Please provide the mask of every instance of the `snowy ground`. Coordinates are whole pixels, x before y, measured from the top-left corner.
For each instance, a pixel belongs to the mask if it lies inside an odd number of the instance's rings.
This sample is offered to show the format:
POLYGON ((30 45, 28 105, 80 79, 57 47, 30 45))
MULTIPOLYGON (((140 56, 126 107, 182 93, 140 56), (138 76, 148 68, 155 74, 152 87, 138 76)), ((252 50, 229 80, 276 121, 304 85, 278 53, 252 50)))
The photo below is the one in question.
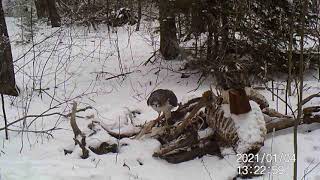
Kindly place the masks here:
MULTIPOLYGON (((150 25, 145 25, 144 32, 135 32, 134 27, 119 28, 117 33, 109 33, 103 27, 97 32, 79 27, 63 27, 63 29, 53 29, 42 25, 34 40, 34 49, 31 43, 24 45, 15 43, 21 39, 21 32, 14 19, 7 19, 15 64, 16 80, 22 94, 16 98, 6 97, 6 105, 9 123, 26 115, 46 114, 56 112, 69 113, 71 101, 77 101, 80 109, 89 105, 95 108, 78 114, 84 116, 94 115, 93 119, 83 118, 78 118, 77 121, 84 132, 88 131, 87 126, 91 120, 102 121, 112 129, 118 129, 125 130, 132 127, 127 118, 128 109, 133 110, 140 110, 141 114, 134 118, 133 124, 141 124, 157 117, 157 113, 146 105, 146 99, 155 88, 165 88, 173 90, 180 101, 185 101, 190 98, 200 95, 211 86, 210 79, 196 90, 199 75, 193 75, 185 79, 181 79, 181 74, 176 72, 184 61, 159 61, 142 65, 151 56, 156 44, 151 40, 159 37, 150 34, 150 25), (34 83, 37 90, 41 87, 46 91, 40 95, 38 91, 31 91, 34 83), (107 80, 107 78, 124 73, 130 73, 126 76, 107 80)), ((76 149, 73 154, 65 156, 63 149, 73 145, 73 135, 68 119, 51 116, 35 119, 29 118, 10 127, 13 130, 19 130, 23 127, 28 127, 28 131, 37 131, 46 130, 54 127, 59 129, 52 131, 53 139, 49 134, 9 131, 10 141, 4 140, 4 131, 0 131, 0 180, 47 180, 51 179, 100 180, 104 179, 109 180, 139 179, 144 180, 182 179, 225 180, 229 179, 237 173, 237 157, 230 149, 224 150, 225 158, 221 159, 214 156, 209 156, 178 164, 170 164, 163 160, 153 158, 152 154, 161 145, 156 140, 150 139, 139 140, 123 139, 118 143, 128 145, 121 147, 119 154, 95 155, 91 153, 90 157, 84 160, 79 157, 76 149)), ((299 178, 307 180, 320 180, 320 125, 315 124, 301 127, 299 134, 299 178)), ((293 138, 292 129, 287 129, 269 136, 260 154, 293 155, 293 138)), ((255 179, 261 179, 288 180, 292 179, 293 162, 287 157, 278 162, 273 162, 272 166, 283 167, 283 174, 267 175, 255 179)), ((320 91, 320 83, 310 76, 306 82, 305 91, 306 95, 320 91)), ((115 139, 106 134, 88 141, 92 143, 103 140, 117 143, 115 139)), ((271 101, 271 93, 263 91, 273 108, 277 108, 276 101, 271 101)), ((291 104, 295 107, 297 97, 291 97, 291 104)), ((308 104, 320 104, 320 99, 315 99, 308 104)), ((279 102, 279 111, 284 112, 284 104, 279 102)), ((280 89, 279 93, 282 97, 285 93, 280 89)), ((5 126, 1 120, 0 127, 5 126)))

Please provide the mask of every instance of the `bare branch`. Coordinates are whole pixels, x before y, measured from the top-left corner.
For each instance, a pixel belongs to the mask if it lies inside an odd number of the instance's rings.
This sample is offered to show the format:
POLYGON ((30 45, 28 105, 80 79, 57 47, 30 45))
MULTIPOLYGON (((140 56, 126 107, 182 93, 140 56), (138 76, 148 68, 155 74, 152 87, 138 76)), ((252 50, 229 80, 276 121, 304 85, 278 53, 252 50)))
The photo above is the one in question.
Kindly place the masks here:
MULTIPOLYGON (((8 127, 19 122, 28 118, 33 118, 46 117, 56 115, 61 116, 66 118, 71 116, 71 113, 65 114, 63 114, 59 112, 50 113, 46 114, 47 111, 44 112, 44 113, 36 115, 28 115, 20 118, 10 123, 8 123, 7 127, 8 127)), ((92 108, 91 106, 86 106, 88 107, 82 108, 77 110, 76 112, 80 112, 85 111, 89 109, 93 109, 92 108)), ((4 127, 2 128, 0 128, 0 131, 4 130, 6 128, 4 127)), ((50 108, 52 109, 48 109, 51 110, 55 108, 50 108)))

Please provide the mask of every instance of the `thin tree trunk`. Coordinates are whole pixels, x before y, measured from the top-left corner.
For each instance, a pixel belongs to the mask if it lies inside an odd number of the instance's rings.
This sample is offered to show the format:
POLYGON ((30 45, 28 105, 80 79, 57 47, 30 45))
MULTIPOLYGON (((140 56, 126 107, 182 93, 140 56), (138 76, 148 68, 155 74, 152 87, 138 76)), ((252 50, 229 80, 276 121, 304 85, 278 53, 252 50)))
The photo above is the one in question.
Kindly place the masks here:
POLYGON ((136 31, 139 31, 140 30, 140 26, 142 15, 142 2, 141 1, 143 0, 138 0, 138 21, 137 22, 136 31))
POLYGON ((305 17, 308 0, 301 0, 302 6, 301 20, 300 39, 300 53, 299 72, 299 82, 300 82, 299 86, 298 105, 298 114, 297 118, 295 122, 294 131, 294 151, 295 155, 294 170, 294 180, 296 180, 298 179, 297 175, 298 165, 297 157, 298 159, 298 144, 297 129, 299 124, 300 124, 302 117, 302 113, 303 85, 303 74, 304 66, 303 68, 304 62, 303 64, 304 56, 304 35, 305 17))
POLYGON ((223 1, 222 4, 222 10, 221 14, 222 24, 222 49, 223 47, 225 51, 227 49, 227 45, 229 40, 229 30, 228 15, 229 15, 227 11, 226 13, 226 9, 228 9, 228 1, 223 1))
POLYGON ((54 27, 59 27, 61 26, 61 22, 60 17, 57 11, 56 4, 55 0, 46 0, 47 4, 47 6, 49 13, 49 18, 51 22, 51 26, 54 27))
POLYGON ((7 119, 6 114, 4 101, 4 97, 2 93, 1 94, 2 108, 3 114, 5 125, 5 136, 7 141, 9 139, 8 134, 7 119))
POLYGON ((292 94, 291 88, 292 78, 292 56, 293 40, 293 5, 291 5, 291 13, 289 18, 290 24, 290 33, 288 51, 288 87, 287 85, 288 96, 291 96, 292 94))
POLYGON ((111 7, 110 9, 110 4, 109 0, 106 0, 107 15, 107 17, 109 22, 107 24, 107 28, 109 33, 110 31, 110 27, 111 23, 110 18, 110 13, 111 7))
POLYGON ((212 31, 209 31, 208 35, 207 46, 207 61, 210 61, 212 58, 212 54, 213 40, 213 35, 212 31))
MULTIPOLYGON (((317 81, 320 81, 320 54, 318 56, 318 78, 319 80, 317 81)), ((318 38, 318 44, 319 42, 318 47, 318 53, 320 53, 320 36, 318 38)), ((320 28, 319 29, 320 31, 320 28)))
POLYGON ((213 41, 213 19, 212 15, 207 15, 209 16, 208 19, 208 30, 207 45, 207 61, 210 61, 212 58, 213 41))
MULTIPOLYGON (((212 53, 213 57, 217 57, 217 56, 219 49, 219 38, 217 26, 213 26, 214 41, 214 45, 213 50, 215 52, 210 52, 212 53)), ((217 25, 219 21, 218 20, 215 16, 214 20, 214 24, 217 25)))
POLYGON ((180 40, 182 36, 182 29, 181 16, 179 12, 178 14, 178 41, 180 44, 180 40))

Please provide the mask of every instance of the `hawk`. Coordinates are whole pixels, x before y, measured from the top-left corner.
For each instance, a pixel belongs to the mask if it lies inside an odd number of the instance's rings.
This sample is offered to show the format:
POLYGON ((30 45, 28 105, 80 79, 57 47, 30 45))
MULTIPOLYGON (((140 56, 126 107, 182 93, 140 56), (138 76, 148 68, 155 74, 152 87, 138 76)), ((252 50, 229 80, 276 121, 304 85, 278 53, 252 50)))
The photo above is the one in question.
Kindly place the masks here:
POLYGON ((168 119, 171 118, 171 110, 178 105, 178 101, 176 96, 171 90, 165 89, 157 89, 151 93, 149 98, 147 100, 147 105, 152 107, 154 110, 158 112, 158 113, 160 117, 161 111, 164 115, 166 120, 166 123, 168 123, 168 119))

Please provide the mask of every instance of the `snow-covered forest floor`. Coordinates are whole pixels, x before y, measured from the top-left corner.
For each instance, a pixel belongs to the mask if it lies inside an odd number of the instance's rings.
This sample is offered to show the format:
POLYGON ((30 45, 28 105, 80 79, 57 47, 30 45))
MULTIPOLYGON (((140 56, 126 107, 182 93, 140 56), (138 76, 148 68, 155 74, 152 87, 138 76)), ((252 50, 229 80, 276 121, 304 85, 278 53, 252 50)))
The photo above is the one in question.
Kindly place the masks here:
MULTIPOLYGON (((136 109, 142 113, 131 119, 134 125, 142 124, 157 117, 157 113, 147 106, 146 100, 152 91, 158 88, 171 89, 177 95, 179 102, 184 102, 193 97, 199 96, 212 85, 210 78, 197 88, 198 74, 193 74, 188 78, 182 78, 179 69, 184 63, 183 59, 175 61, 156 61, 143 65, 158 47, 157 41, 159 37, 151 32, 151 24, 145 24, 140 32, 135 32, 133 27, 119 27, 117 33, 108 33, 107 28, 102 26, 98 31, 90 31, 86 28, 73 26, 53 29, 41 24, 33 42, 24 45, 16 42, 21 40, 21 30, 17 25, 17 19, 7 18, 7 23, 15 65, 16 79, 21 95, 17 97, 7 97, 5 102, 9 123, 27 115, 45 115, 57 112, 67 115, 71 109, 71 102, 76 101, 80 109, 91 105, 93 109, 78 113, 77 122, 83 132, 89 132, 87 125, 93 120, 104 122, 111 129, 122 132, 135 130, 130 120, 128 112, 136 109), (109 78, 121 74, 127 74, 114 78, 109 78), (41 94, 39 88, 43 90, 41 94)), ((235 153, 230 149, 223 150, 224 159, 209 155, 201 158, 178 164, 170 164, 165 161, 152 157, 153 152, 160 146, 159 141, 152 139, 134 140, 126 138, 118 141, 106 132, 87 140, 89 144, 105 141, 121 144, 120 153, 111 153, 99 156, 91 152, 89 158, 84 160, 79 157, 80 149, 75 149, 72 155, 64 155, 64 148, 74 148, 73 134, 68 118, 52 115, 53 116, 31 117, 21 121, 9 127, 9 141, 5 140, 4 131, 0 131, 0 180, 57 180, 61 179, 76 180, 158 180, 168 179, 183 180, 187 179, 218 180, 226 180, 236 176, 238 165, 235 153)), ((320 180, 320 124, 304 125, 299 128, 298 146, 299 178, 307 180, 320 180)), ((293 129, 287 129, 268 136, 264 146, 260 153, 293 155, 293 129)), ((293 163, 288 157, 271 164, 284 168, 283 174, 265 175, 254 179, 292 180, 293 163)), ((304 96, 320 91, 320 83, 309 72, 305 79, 304 96)), ((277 107, 276 98, 273 102, 269 91, 261 91, 268 99, 272 107, 284 113, 285 105, 280 101, 277 107)), ((295 110, 297 96, 292 96, 289 101, 295 110)), ((284 85, 274 85, 279 87, 279 95, 284 98, 284 85)), ((320 104, 320 98, 311 101, 306 106, 320 104)), ((0 127, 4 127, 3 116, 0 112, 0 127)))

